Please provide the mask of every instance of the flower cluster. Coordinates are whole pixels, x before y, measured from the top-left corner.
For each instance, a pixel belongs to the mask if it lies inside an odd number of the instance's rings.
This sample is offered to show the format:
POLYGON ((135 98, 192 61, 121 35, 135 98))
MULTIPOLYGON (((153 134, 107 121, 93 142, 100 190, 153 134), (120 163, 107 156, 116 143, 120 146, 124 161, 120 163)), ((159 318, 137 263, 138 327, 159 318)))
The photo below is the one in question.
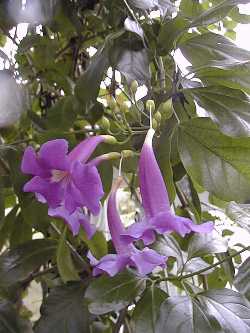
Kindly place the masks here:
POLYGON ((31 180, 24 185, 23 192, 34 192, 37 198, 40 202, 47 203, 49 208, 48 214, 53 217, 59 217, 65 220, 74 235, 78 234, 80 226, 82 225, 90 239, 96 230, 89 222, 88 216, 84 212, 85 207, 94 215, 99 214, 100 208, 100 200, 104 194, 101 180, 96 166, 107 157, 103 155, 89 161, 90 156, 98 145, 103 142, 111 142, 115 139, 110 136, 101 135, 87 138, 79 144, 68 154, 68 144, 66 140, 61 139, 49 141, 41 146, 40 151, 36 154, 33 148, 29 147, 25 150, 22 161, 21 168, 22 172, 33 176, 31 180))
MULTIPOLYGON (((93 267, 93 275, 104 273, 113 276, 128 266, 136 269, 138 273, 143 276, 150 273, 155 267, 165 267, 167 258, 146 246, 154 242, 157 234, 169 233, 174 231, 182 236, 192 232, 207 233, 213 229, 213 224, 209 222, 198 225, 193 223, 190 219, 175 215, 171 210, 167 190, 153 151, 152 142, 155 131, 151 127, 148 132, 140 154, 139 167, 139 180, 144 216, 140 221, 133 224, 126 230, 122 223, 116 205, 116 193, 122 181, 121 176, 115 180, 108 200, 107 212, 109 229, 116 254, 109 254, 98 260, 89 252, 88 256, 93 267), (146 247, 140 250, 133 243, 138 240, 142 240, 146 247)), ((34 192, 38 200, 47 203, 49 207, 49 215, 63 218, 70 227, 75 236, 79 231, 80 225, 84 228, 89 238, 94 234, 95 228, 90 223, 83 209, 87 208, 93 215, 98 215, 100 208, 100 200, 103 195, 102 183, 96 166, 108 156, 103 155, 89 161, 90 156, 99 143, 110 140, 110 136, 94 136, 85 140, 68 153, 68 146, 66 140, 58 140, 50 141, 42 145, 37 155, 31 146, 27 148, 24 154, 22 164, 22 172, 33 175, 33 177, 24 187, 25 192, 34 192)))

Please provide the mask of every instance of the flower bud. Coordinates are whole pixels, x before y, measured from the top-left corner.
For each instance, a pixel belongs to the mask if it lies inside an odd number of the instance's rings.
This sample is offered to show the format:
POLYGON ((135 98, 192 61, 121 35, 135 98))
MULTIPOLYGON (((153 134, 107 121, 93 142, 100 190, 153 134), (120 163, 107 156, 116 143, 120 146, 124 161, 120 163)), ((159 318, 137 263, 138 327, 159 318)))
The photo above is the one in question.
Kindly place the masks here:
POLYGON ((107 102, 110 109, 113 110, 117 107, 117 105, 116 101, 112 96, 109 101, 108 99, 108 102, 107 102))
POLYGON ((109 130, 110 128, 110 123, 109 119, 104 116, 101 117, 103 118, 101 118, 99 123, 102 128, 106 130, 109 130))
POLYGON ((154 115, 153 119, 154 118, 160 125, 162 117, 160 112, 158 110, 154 115))
POLYGON ((130 85, 131 90, 133 93, 134 95, 137 91, 138 87, 139 86, 137 81, 135 79, 133 82, 132 80, 131 87, 130 85))
POLYGON ((152 114, 155 110, 155 104, 153 100, 147 100, 146 103, 146 108, 148 112, 152 112, 152 114))
POLYGON ((121 155, 125 158, 133 157, 134 156, 134 152, 131 150, 123 150, 121 153, 121 155))
POLYGON ((117 142, 116 138, 110 135, 103 135, 104 141, 105 143, 112 144, 116 144, 117 142))
POLYGON ((160 109, 165 119, 167 119, 171 118, 172 115, 174 110, 173 109, 172 100, 171 98, 169 99, 165 102, 160 105, 160 109))
POLYGON ((152 126, 155 131, 158 127, 158 122, 154 119, 152 119, 152 126))
POLYGON ((129 112, 129 108, 127 104, 125 102, 123 103, 122 103, 120 107, 120 111, 125 114, 125 113, 129 112))

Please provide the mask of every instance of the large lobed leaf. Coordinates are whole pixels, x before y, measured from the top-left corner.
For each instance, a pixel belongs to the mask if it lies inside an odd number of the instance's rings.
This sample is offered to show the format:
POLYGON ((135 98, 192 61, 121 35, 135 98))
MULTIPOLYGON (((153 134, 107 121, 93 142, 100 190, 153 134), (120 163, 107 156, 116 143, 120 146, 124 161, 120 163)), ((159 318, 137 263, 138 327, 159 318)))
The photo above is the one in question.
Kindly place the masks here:
POLYGON ((8 251, 0 256, 0 286, 7 287, 17 283, 29 277, 30 273, 38 269, 43 264, 47 263, 49 259, 51 259, 55 253, 57 244, 55 241, 47 239, 38 239, 36 240, 29 241, 15 248, 8 251))
POLYGON ((91 313, 98 315, 107 313, 113 311, 119 311, 127 306, 144 290, 145 286, 145 279, 139 277, 128 271, 125 271, 111 278, 107 276, 102 276, 97 279, 91 283, 86 292, 86 297, 89 301, 89 309, 91 313))
POLYGON ((250 198, 250 172, 249 168, 250 162, 250 138, 232 138, 221 133, 216 125, 208 118, 197 118, 181 123, 179 130, 179 150, 182 161, 186 170, 193 179, 205 189, 213 194, 217 197, 223 200, 228 201, 234 200, 238 202, 244 202, 250 198))
POLYGON ((80 332, 89 333, 89 314, 86 300, 84 300, 84 292, 86 287, 83 282, 76 282, 53 289, 45 301, 41 308, 41 317, 37 323, 34 330, 35 333, 78 333, 80 332))
POLYGON ((175 333, 240 333, 250 333, 250 310, 241 295, 238 293, 228 289, 222 289, 218 290, 212 290, 200 293, 194 297, 183 296, 171 297, 161 304, 160 317, 156 327, 156 333, 168 332, 175 333))

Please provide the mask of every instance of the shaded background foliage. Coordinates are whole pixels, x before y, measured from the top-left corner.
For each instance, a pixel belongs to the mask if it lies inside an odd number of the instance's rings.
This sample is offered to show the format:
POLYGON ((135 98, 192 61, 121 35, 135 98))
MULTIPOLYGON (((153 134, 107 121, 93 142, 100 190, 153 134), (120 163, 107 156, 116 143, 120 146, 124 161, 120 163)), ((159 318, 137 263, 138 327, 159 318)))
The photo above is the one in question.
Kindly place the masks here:
MULTIPOLYGON (((207 212, 207 204, 220 209, 245 231, 250 232, 250 100, 250 52, 234 46, 235 28, 238 23, 250 23, 250 17, 241 13, 236 5, 249 3, 243 0, 209 1, 183 0, 179 2, 168 0, 104 0, 100 1, 78 0, 26 0, 5 0, 0 2, 0 45, 4 46, 9 38, 17 51, 11 58, 1 49, 0 54, 5 67, 0 72, 1 102, 0 135, 0 249, 0 333, 33 332, 37 333, 58 332, 118 332, 121 326, 127 333, 194 332, 250 332, 250 280, 249 246, 239 243, 229 247, 227 241, 234 233, 225 226, 218 229, 211 235, 192 235, 182 239, 174 234, 158 239, 154 246, 159 252, 170 257, 167 270, 145 280, 128 270, 113 278, 106 277, 92 278, 86 256, 88 249, 98 258, 106 254, 111 245, 100 231, 89 241, 83 231, 76 237, 72 237, 61 221, 49 219, 46 207, 36 201, 33 196, 22 192, 22 186, 28 178, 20 173, 20 159, 27 144, 38 145, 55 138, 66 138, 72 147, 91 133, 113 134, 120 144, 99 147, 97 153, 131 150, 136 154, 124 160, 123 169, 131 196, 135 196, 137 185, 137 158, 149 124, 149 114, 145 104, 147 99, 154 100, 156 107, 153 116, 153 124, 157 131, 155 150, 171 199, 178 214, 190 217, 197 223, 215 218, 207 212), (30 316, 22 301, 33 279, 42 285, 41 319, 31 325, 30 316), (186 73, 182 73, 173 54, 179 49, 191 65, 186 73), (21 21, 29 24, 26 36, 19 41, 16 28, 21 21), (140 98, 136 94, 137 84, 145 86, 146 95, 140 98), (201 195, 205 190, 210 194, 207 202, 201 202, 201 195), (156 16, 149 15, 153 10, 159 10, 156 16), (44 239, 35 239, 38 233, 44 239), (92 50, 98 50, 92 58, 92 50)), ((112 167, 118 168, 118 161, 108 161, 99 168, 107 196, 112 182, 112 167)))

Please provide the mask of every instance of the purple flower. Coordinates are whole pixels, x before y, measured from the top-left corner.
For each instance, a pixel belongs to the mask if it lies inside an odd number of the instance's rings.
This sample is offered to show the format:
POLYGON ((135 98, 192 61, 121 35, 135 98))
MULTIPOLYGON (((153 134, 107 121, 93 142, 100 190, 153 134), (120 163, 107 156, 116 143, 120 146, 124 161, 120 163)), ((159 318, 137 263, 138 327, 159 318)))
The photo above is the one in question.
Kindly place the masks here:
POLYGON ((54 209, 53 208, 49 208, 48 214, 49 216, 63 219, 69 227, 71 231, 74 236, 78 234, 79 232, 80 226, 82 226, 85 231, 88 238, 89 240, 95 233, 96 229, 89 221, 88 217, 82 212, 80 208, 78 208, 71 214, 66 210, 64 206, 61 206, 54 209))
POLYGON ((113 244, 117 254, 109 254, 100 259, 99 261, 89 253, 88 257, 89 257, 91 265, 94 266, 93 273, 94 276, 104 273, 113 276, 128 266, 132 267, 137 269, 139 275, 144 276, 152 271, 156 266, 165 267, 166 257, 159 254, 155 251, 146 247, 142 250, 138 250, 133 244, 125 244, 121 241, 120 236, 125 230, 116 207, 116 192, 122 180, 121 176, 114 182, 108 202, 107 214, 108 218, 108 224, 113 244))
MULTIPOLYGON (((47 202, 49 207, 53 209, 63 206, 67 209, 70 215, 79 207, 86 207, 95 215, 99 214, 100 206, 100 200, 103 195, 103 190, 101 180, 96 167, 95 163, 88 162, 89 157, 98 144, 110 138, 109 136, 94 136, 86 139, 79 144, 68 154, 68 144, 66 140, 62 139, 53 140, 43 144, 37 154, 32 147, 28 147, 24 153, 21 168, 22 172, 34 176, 31 180, 25 184, 23 190, 26 192, 34 192, 38 200, 43 202, 47 202)), ((100 162, 97 158, 96 163, 100 162)))
POLYGON ((193 223, 189 218, 182 217, 174 215, 171 211, 167 190, 153 151, 152 142, 155 131, 151 128, 148 132, 141 152, 139 164, 139 174, 140 188, 142 200, 142 204, 145 212, 145 216, 142 221, 134 224, 127 229, 121 236, 122 241, 126 244, 130 243, 136 240, 142 239, 146 245, 153 243, 155 240, 156 233, 162 234, 174 231, 181 235, 182 237, 191 232, 207 233, 213 230, 213 223, 209 222, 198 225, 193 223))

